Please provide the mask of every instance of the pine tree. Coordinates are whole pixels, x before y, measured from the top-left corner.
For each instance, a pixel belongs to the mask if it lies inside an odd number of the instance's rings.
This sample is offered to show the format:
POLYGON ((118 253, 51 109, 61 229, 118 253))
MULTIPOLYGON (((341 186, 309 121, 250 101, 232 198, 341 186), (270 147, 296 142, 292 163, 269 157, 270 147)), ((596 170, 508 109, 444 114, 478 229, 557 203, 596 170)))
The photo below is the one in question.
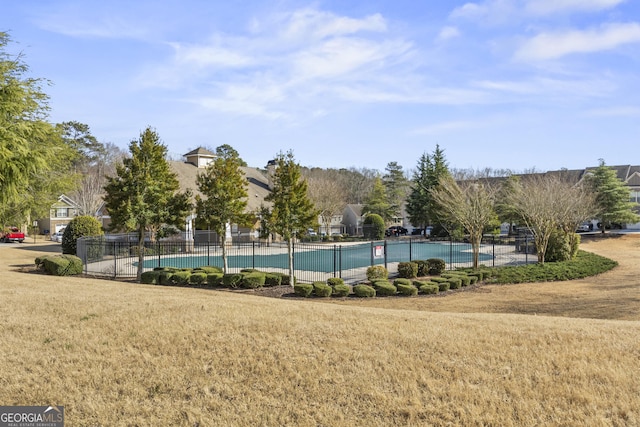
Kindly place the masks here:
POLYGON ((362 209, 362 215, 371 214, 376 214, 383 218, 384 221, 388 223, 394 218, 394 207, 390 204, 387 196, 386 189, 379 177, 375 179, 373 187, 371 191, 366 199, 362 209))
POLYGON ((401 164, 400 166, 397 162, 389 162, 385 168, 386 174, 382 176, 382 181, 385 187, 387 198, 392 210, 392 216, 395 217, 400 216, 402 206, 405 201, 407 194, 408 181, 404 175, 401 164))
POLYGON ((151 127, 140 133, 140 139, 131 141, 129 148, 132 156, 116 167, 116 176, 108 178, 105 188, 106 194, 104 199, 107 210, 111 218, 111 230, 137 231, 139 258, 137 276, 139 281, 143 270, 145 233, 149 233, 150 241, 154 242, 157 234, 163 226, 176 226, 181 229, 185 227, 186 218, 192 208, 190 191, 179 192, 179 183, 175 173, 171 171, 166 157, 167 149, 160 141, 159 135, 151 127))
POLYGON ((440 179, 450 175, 448 167, 444 155, 444 151, 440 149, 438 144, 432 155, 424 154, 419 158, 417 169, 412 180, 412 189, 407 201, 407 212, 410 220, 413 225, 422 228, 434 223, 437 219, 437 210, 436 205, 432 199, 430 192, 438 186, 440 179))
POLYGON ((638 205, 630 200, 630 189, 618 178, 615 170, 605 165, 604 160, 600 159, 600 165, 586 178, 596 196, 596 202, 598 209, 597 216, 600 221, 603 232, 614 223, 634 223, 640 221, 640 217, 632 209, 638 205))
POLYGON ((317 224, 318 213, 307 194, 307 183, 302 177, 300 166, 296 163, 292 152, 290 151, 285 154, 281 153, 277 155, 275 170, 272 177, 272 192, 264 199, 273 204, 268 211, 263 211, 264 219, 264 225, 270 233, 279 234, 287 243, 288 251, 290 283, 293 287, 294 281, 293 248, 293 240, 298 233, 302 233, 317 224))
POLYGON ((228 225, 242 223, 246 219, 245 211, 247 204, 247 183, 241 167, 241 160, 235 150, 220 150, 215 160, 207 166, 207 170, 196 178, 199 191, 203 194, 204 198, 196 196, 196 210, 198 219, 208 225, 219 236, 221 246, 224 272, 228 273, 228 265, 225 241, 226 229, 228 225))

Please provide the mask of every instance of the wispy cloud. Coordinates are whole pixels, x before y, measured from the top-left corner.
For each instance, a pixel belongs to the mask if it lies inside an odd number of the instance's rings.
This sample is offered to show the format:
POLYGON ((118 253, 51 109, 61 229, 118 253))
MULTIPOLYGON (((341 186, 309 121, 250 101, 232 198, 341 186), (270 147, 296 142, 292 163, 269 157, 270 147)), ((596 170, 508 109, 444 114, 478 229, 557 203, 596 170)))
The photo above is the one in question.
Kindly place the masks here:
POLYGON ((460 36, 461 34, 460 30, 457 27, 453 26, 446 26, 441 29, 441 30, 438 35, 436 40, 440 42, 446 41, 460 36))
POLYGON ((557 13, 582 12, 595 12, 613 8, 626 1, 627 0, 531 0, 525 3, 525 11, 538 15, 547 15, 557 13))
POLYGON ((640 23, 614 23, 587 30, 573 30, 541 33, 523 43, 514 55, 516 59, 524 62, 556 59, 570 54, 589 53, 611 50, 625 44, 640 42, 640 23))

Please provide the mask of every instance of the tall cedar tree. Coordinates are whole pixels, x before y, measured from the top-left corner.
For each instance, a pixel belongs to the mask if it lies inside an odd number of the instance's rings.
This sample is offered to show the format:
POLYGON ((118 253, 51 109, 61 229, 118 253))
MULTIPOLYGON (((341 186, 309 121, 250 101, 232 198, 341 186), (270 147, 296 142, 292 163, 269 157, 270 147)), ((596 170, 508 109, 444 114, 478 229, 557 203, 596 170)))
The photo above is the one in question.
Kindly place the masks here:
POLYGON ((615 170, 605 165, 604 160, 600 159, 600 165, 586 179, 596 196, 597 212, 597 217, 601 224, 602 233, 613 223, 635 223, 640 221, 640 217, 632 211, 638 205, 630 200, 630 189, 618 178, 615 170))
POLYGON ((68 191, 73 183, 73 174, 69 173, 74 153, 63 141, 59 132, 48 121, 48 97, 41 88, 49 82, 43 79, 24 77, 28 72, 28 67, 23 61, 22 54, 12 55, 6 51, 11 40, 7 33, 0 31, 0 220, 14 222, 11 226, 29 222, 30 216, 44 213, 56 199, 50 195, 58 191, 68 191))
POLYGON ((401 166, 396 162, 389 162, 385 168, 386 174, 382 176, 382 181, 385 187, 387 197, 392 210, 393 211, 392 216, 396 217, 400 216, 402 206, 406 199, 408 183, 401 166))
POLYGON ((137 276, 139 281, 143 270, 145 233, 149 233, 150 241, 155 242, 157 232, 164 226, 175 226, 181 229, 185 229, 186 217, 192 210, 191 191, 179 192, 179 184, 176 174, 172 172, 166 157, 167 149, 160 141, 159 135, 149 127, 140 133, 140 139, 131 141, 129 148, 131 157, 124 159, 122 164, 116 166, 116 176, 107 178, 105 204, 112 221, 110 226, 112 230, 136 231, 138 239, 138 250, 139 258, 137 276))
POLYGON ((377 177, 374 182, 373 188, 366 199, 362 209, 362 215, 372 214, 376 214, 383 218, 386 223, 390 223, 394 216, 394 207, 390 204, 387 196, 386 189, 380 177, 377 177))
POLYGON ((228 265, 225 240, 227 225, 243 223, 246 217, 245 212, 247 205, 247 183, 241 167, 242 162, 235 150, 218 150, 218 157, 207 166, 206 171, 198 175, 197 180, 198 189, 204 197, 196 196, 196 210, 198 219, 209 226, 219 236, 222 253, 224 272, 228 273, 228 265))
POLYGON ((447 163, 444 154, 444 150, 440 149, 439 145, 437 145, 432 155, 424 153, 419 159, 417 168, 412 180, 412 188, 407 201, 407 212, 411 223, 424 229, 427 225, 433 225, 437 220, 437 210, 430 192, 437 187, 440 180, 450 175, 447 163))
POLYGON ((271 209, 263 211, 264 219, 264 225, 270 233, 277 233, 287 242, 290 283, 294 286, 293 240, 297 233, 301 233, 317 225, 318 213, 307 194, 307 182, 302 178, 300 166, 295 162, 293 154, 290 150, 287 154, 279 153, 276 159, 276 163, 272 178, 272 192, 264 199, 272 204, 271 209))

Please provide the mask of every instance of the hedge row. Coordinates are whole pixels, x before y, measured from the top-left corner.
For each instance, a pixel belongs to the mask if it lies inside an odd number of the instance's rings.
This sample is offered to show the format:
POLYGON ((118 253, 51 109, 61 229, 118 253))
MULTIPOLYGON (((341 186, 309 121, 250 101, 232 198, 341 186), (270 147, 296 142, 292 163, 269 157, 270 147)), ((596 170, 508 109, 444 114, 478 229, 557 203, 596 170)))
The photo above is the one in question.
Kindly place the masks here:
POLYGON ((412 279, 418 277, 424 277, 430 275, 437 276, 443 274, 446 268, 446 264, 445 261, 439 258, 431 258, 426 260, 416 260, 408 262, 400 262, 398 265, 398 277, 403 278, 412 279))
POLYGON ((236 288, 253 289, 283 285, 289 285, 291 282, 288 275, 280 273, 264 272, 251 269, 246 269, 242 270, 238 273, 230 273, 224 274, 219 267, 206 266, 192 269, 160 268, 142 273, 141 279, 141 283, 146 284, 168 285, 187 286, 236 288))

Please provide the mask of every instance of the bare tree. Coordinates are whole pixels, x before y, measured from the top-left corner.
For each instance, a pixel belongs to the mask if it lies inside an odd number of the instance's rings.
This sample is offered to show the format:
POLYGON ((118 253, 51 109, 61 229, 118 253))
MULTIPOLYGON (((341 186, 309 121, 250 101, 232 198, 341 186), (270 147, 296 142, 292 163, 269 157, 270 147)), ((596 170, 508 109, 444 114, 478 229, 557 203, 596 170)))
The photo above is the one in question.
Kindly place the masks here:
POLYGON ((561 175, 553 174, 536 174, 521 177, 521 182, 516 182, 510 194, 509 204, 513 210, 522 220, 533 235, 537 251, 538 263, 543 264, 550 237, 557 229, 573 233, 581 222, 590 218, 593 213, 593 197, 588 194, 583 186, 575 184, 561 175))
POLYGON ((325 232, 330 236, 332 218, 337 215, 341 215, 346 204, 345 196, 346 194, 345 190, 339 181, 328 177, 316 176, 307 178, 308 186, 308 196, 314 204, 319 213, 325 232))
POLYGON ((494 202, 495 189, 478 181, 471 181, 461 182, 459 186, 451 176, 445 175, 439 180, 439 185, 430 191, 431 195, 439 210, 442 217, 448 222, 461 225, 467 231, 472 246, 473 260, 473 268, 479 268, 479 250, 484 230, 493 222, 497 221, 497 216, 493 208, 494 202))

